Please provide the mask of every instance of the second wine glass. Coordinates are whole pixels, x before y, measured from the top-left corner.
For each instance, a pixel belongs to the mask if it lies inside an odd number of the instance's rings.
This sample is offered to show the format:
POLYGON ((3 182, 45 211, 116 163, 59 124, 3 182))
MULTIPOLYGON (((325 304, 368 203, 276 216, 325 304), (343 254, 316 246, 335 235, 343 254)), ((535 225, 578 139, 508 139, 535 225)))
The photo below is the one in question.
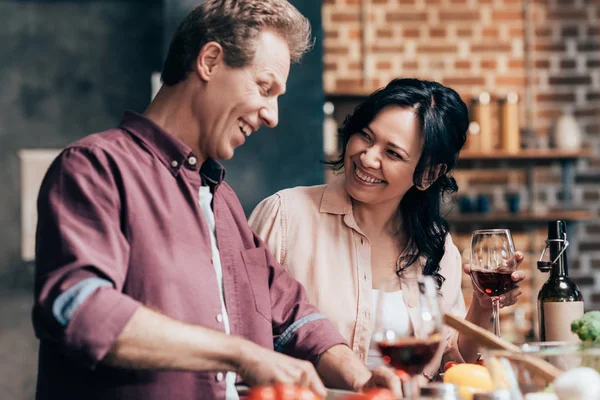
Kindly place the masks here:
POLYGON ((506 229, 490 229, 486 230, 477 230, 473 232, 471 243, 471 257, 470 261, 471 275, 473 283, 482 293, 491 298, 492 302, 494 334, 500 337, 499 304, 499 297, 515 288, 517 284, 511 279, 512 272, 516 269, 515 252, 513 239, 510 230, 506 229))
POLYGON ((415 377, 422 373, 425 367, 434 357, 440 346, 442 334, 442 317, 437 296, 437 289, 433 280, 430 276, 421 276, 417 278, 420 291, 419 311, 417 316, 412 318, 412 329, 407 330, 400 327, 398 321, 402 320, 399 315, 402 310, 398 303, 397 287, 383 286, 378 293, 376 319, 373 340, 377 343, 384 362, 396 370, 402 381, 404 397, 413 398, 419 398, 419 388, 415 377))

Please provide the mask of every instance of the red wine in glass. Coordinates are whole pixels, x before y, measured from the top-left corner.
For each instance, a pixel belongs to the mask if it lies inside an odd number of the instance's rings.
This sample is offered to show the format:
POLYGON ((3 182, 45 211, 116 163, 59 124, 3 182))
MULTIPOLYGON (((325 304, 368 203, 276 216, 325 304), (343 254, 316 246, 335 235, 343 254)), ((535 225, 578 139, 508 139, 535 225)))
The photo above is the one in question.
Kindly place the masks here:
POLYGON ((514 256, 515 254, 514 243, 509 229, 485 229, 473 231, 471 242, 471 253, 470 262, 471 276, 474 286, 481 290, 484 294, 490 297, 492 302, 494 335, 500 336, 500 328, 499 317, 500 301, 499 296, 513 289, 515 284, 511 282, 510 273, 514 271, 517 266, 517 262, 514 256))
POLYGON ((510 291, 516 287, 516 283, 511 278, 512 271, 504 271, 482 270, 475 269, 470 272, 476 286, 486 295, 492 297, 497 297, 510 291))
POLYGON ((435 335, 426 339, 422 339, 411 337, 405 337, 392 341, 380 341, 378 345, 385 363, 411 376, 419 375, 434 356, 440 345, 440 335, 435 335))
POLYGON ((439 295, 437 286, 431 276, 421 275, 417 277, 401 277, 397 280, 387 280, 380 285, 377 297, 377 308, 373 340, 376 344, 382 356, 383 361, 399 373, 405 398, 419 398, 419 386, 418 377, 435 356, 442 343, 442 313, 439 303, 439 295), (415 279, 419 289, 419 312, 411 320, 411 326, 407 328, 402 324, 398 324, 398 320, 404 311, 402 306, 398 304, 398 298, 396 294, 402 280, 415 279))

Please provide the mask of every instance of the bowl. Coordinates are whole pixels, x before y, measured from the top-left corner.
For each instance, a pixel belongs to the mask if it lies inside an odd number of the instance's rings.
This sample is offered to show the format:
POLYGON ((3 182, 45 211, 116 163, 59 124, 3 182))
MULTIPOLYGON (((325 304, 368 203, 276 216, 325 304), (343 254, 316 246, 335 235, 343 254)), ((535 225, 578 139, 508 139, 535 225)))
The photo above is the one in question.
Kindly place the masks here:
MULTIPOLYGON (((550 391, 549 384, 546 380, 536 375, 521 361, 517 358, 511 358, 511 352, 504 350, 483 350, 483 355, 496 389, 518 390, 523 395, 550 391)), ((540 342, 526 344, 519 346, 522 352, 528 355, 543 359, 563 371, 567 371, 579 367, 590 367, 600 373, 600 346, 586 345, 575 342, 540 342)))

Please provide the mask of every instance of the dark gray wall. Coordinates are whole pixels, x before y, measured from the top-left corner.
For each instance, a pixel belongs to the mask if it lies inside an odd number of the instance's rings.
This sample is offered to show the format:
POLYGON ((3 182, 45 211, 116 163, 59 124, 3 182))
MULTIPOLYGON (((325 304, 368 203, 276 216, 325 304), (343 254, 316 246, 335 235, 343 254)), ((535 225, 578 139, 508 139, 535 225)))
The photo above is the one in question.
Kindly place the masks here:
POLYGON ((59 148, 87 134, 113 127, 119 122, 123 109, 144 110, 150 98, 150 72, 161 68, 161 14, 162 4, 158 1, 125 1, 7 1, 0 2, 0 13, 3 21, 0 25, 0 129, 0 179, 3 189, 0 200, 0 276, 5 276, 20 259, 20 191, 18 150, 22 148, 59 148))
POLYGON ((115 126, 119 122, 123 109, 144 110, 150 100, 150 73, 161 68, 162 52, 162 4, 159 0, 135 1, 10 1, 2 0, 0 4, 0 157, 0 179, 2 190, 0 194, 0 398, 15 400, 33 399, 37 358, 37 344, 31 330, 31 268, 20 261, 20 175, 17 151, 23 148, 60 148, 88 134, 115 126))
MULTIPOLYGON (((312 185, 322 183, 324 178, 323 166, 319 163, 323 159, 322 140, 323 105, 324 97, 322 85, 322 50, 321 0, 292 0, 291 2, 310 20, 316 41, 313 49, 305 56, 300 64, 293 66, 287 83, 287 94, 281 98, 279 105, 280 112, 279 125, 274 129, 264 128, 252 136, 242 147, 237 149, 233 159, 223 163, 227 169, 226 181, 234 188, 248 215, 259 201, 280 189, 302 185, 312 185)), ((165 0, 165 32, 170 38, 180 22, 194 5, 200 2, 189 0, 165 0)))

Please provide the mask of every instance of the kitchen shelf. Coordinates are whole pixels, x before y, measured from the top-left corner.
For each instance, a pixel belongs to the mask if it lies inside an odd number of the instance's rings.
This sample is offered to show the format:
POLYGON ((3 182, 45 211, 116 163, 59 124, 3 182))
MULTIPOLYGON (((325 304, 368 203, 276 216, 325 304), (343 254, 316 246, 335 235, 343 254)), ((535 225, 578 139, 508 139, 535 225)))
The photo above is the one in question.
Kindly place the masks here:
POLYGON ((593 218, 593 213, 588 210, 551 210, 547 212, 521 212, 517 213, 505 212, 473 213, 467 213, 463 214, 453 213, 447 217, 448 222, 455 225, 462 224, 485 223, 546 223, 552 220, 579 221, 584 221, 593 218))
POLYGON ((593 156, 593 150, 590 148, 583 148, 585 149, 573 150, 551 149, 522 149, 515 153, 503 151, 483 152, 465 151, 460 153, 459 158, 461 160, 570 160, 582 158, 589 158, 593 156))

